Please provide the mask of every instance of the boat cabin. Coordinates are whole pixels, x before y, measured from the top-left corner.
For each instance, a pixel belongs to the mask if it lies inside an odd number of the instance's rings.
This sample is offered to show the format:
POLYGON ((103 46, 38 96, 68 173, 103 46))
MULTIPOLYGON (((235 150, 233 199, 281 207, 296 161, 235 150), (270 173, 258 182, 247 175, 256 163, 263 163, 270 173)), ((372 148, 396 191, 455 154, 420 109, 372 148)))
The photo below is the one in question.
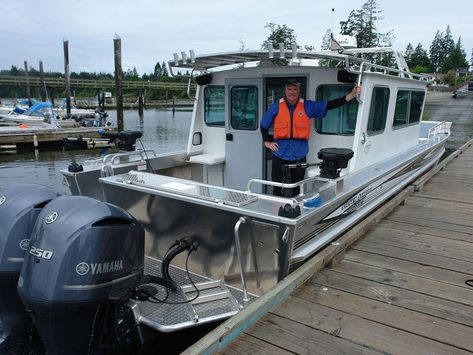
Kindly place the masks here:
MULTIPOLYGON (((351 149, 355 154, 342 174, 361 169, 405 149, 418 144, 420 123, 426 91, 426 82, 403 75, 388 75, 384 72, 375 71, 373 67, 365 67, 361 75, 344 67, 336 68, 302 64, 283 66, 274 66, 267 63, 247 67, 243 64, 236 68, 216 71, 210 70, 233 60, 231 55, 223 55, 204 58, 192 65, 205 69, 206 73, 197 77, 197 90, 187 150, 192 168, 192 179, 201 182, 245 191, 251 179, 271 180, 271 152, 264 148, 260 130, 260 120, 270 105, 284 96, 285 82, 293 77, 301 83, 301 98, 328 101, 345 96, 357 82, 363 86, 360 98, 334 110, 329 110, 325 117, 313 120, 307 160, 309 164, 319 163, 318 153, 321 149, 333 147, 351 149)), ((318 176, 319 168, 315 166, 308 169, 307 176, 318 176)), ((253 191, 262 193, 263 187, 259 186, 253 191)))

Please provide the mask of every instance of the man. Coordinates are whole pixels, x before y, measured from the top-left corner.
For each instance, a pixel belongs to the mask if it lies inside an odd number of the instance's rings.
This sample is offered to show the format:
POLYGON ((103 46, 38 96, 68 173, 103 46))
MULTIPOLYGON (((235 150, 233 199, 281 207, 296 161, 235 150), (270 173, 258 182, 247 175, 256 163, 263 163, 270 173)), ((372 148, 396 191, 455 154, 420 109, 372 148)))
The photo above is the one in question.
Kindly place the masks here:
MULTIPOLYGON (((285 164, 290 164, 305 163, 308 151, 308 140, 310 136, 310 129, 311 125, 310 118, 321 118, 325 117, 327 110, 338 108, 354 99, 357 95, 361 93, 361 87, 356 86, 345 96, 328 102, 324 101, 320 101, 304 100, 300 98, 300 83, 294 79, 289 79, 286 84, 285 89, 285 97, 272 104, 262 118, 260 125, 264 146, 272 151, 273 156, 272 165, 272 180, 276 182, 289 182, 293 183, 303 180, 305 173, 305 168, 285 169, 285 164), (274 140, 269 134, 268 130, 274 122, 274 140)), ((279 196, 283 196, 282 188, 278 187, 274 187, 273 194, 279 196)), ((298 195, 298 188, 292 192, 292 196, 298 195)))

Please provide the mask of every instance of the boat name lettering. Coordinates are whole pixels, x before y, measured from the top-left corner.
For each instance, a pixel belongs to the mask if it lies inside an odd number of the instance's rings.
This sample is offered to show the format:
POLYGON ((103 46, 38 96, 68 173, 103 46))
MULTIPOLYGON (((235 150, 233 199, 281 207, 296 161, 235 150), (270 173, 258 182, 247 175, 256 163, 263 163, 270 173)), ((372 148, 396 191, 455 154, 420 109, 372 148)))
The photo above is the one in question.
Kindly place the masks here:
POLYGON ((38 248, 34 247, 36 246, 31 246, 30 250, 29 251, 30 254, 35 256, 39 258, 42 258, 48 260, 52 258, 53 252, 51 251, 38 248))
POLYGON ((123 260, 117 260, 115 261, 99 263, 92 263, 90 264, 91 270, 91 274, 100 274, 117 271, 122 270, 123 270, 123 260))
POLYGON ((342 210, 345 210, 354 205, 356 206, 360 205, 367 195, 371 192, 372 188, 371 188, 364 190, 358 194, 351 198, 346 202, 342 205, 342 210))

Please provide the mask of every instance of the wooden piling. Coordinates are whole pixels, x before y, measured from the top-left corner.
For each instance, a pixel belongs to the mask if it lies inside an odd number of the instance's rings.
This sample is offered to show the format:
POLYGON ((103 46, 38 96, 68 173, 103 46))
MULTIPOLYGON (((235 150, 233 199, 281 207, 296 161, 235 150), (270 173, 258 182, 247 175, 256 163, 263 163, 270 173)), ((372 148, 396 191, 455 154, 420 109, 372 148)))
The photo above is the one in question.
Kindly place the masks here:
POLYGON ((29 78, 28 73, 28 66, 27 61, 24 61, 25 74, 26 84, 27 94, 29 108, 30 107, 32 106, 31 94, 29 78))
POLYGON ((138 103, 138 112, 140 116, 143 116, 144 110, 143 89, 142 91, 140 88, 139 92, 138 103))
POLYGON ((43 65, 43 61, 39 61, 39 66, 40 84, 39 90, 41 101, 46 102, 46 97, 47 97, 45 81, 43 65))
POLYGON ((70 98, 71 94, 70 83, 69 62, 68 45, 68 41, 67 39, 63 39, 64 55, 65 75, 66 91, 65 89, 66 101, 66 116, 69 117, 71 116, 71 105, 70 98))
POLYGON ((121 54, 121 40, 117 33, 115 34, 114 43, 114 49, 115 71, 115 85, 116 95, 117 117, 117 128, 119 132, 123 130, 124 126, 123 115, 123 107, 122 84, 122 77, 121 54))

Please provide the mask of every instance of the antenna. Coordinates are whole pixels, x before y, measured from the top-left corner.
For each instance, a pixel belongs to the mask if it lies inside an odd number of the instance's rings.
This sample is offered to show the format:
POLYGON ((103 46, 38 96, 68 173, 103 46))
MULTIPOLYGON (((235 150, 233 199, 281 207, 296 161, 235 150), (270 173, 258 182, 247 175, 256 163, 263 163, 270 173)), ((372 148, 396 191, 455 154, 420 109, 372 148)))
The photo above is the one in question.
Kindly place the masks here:
POLYGON ((335 10, 336 9, 332 8, 332 17, 331 30, 332 36, 333 38, 333 34, 334 18, 334 14, 335 10))

